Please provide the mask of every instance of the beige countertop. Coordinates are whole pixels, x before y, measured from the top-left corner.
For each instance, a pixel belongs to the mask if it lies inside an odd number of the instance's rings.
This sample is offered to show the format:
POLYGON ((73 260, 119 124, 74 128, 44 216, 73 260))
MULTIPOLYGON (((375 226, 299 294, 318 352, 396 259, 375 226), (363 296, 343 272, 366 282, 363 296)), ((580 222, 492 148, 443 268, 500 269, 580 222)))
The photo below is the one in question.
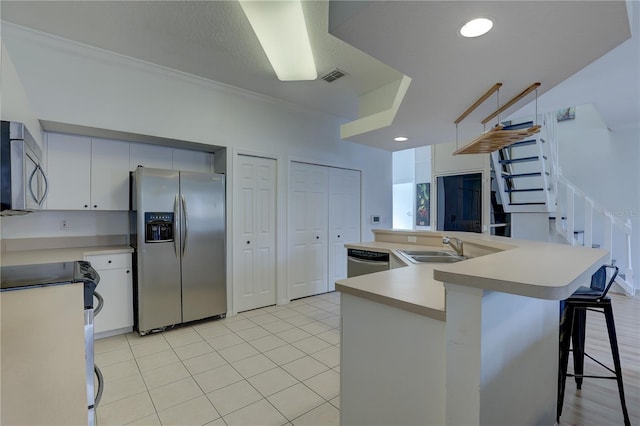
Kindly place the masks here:
POLYGON ((53 248, 11 251, 3 252, 0 257, 0 264, 3 266, 10 266, 62 262, 83 260, 86 255, 102 255, 124 253, 133 253, 133 248, 126 245, 112 245, 108 246, 74 247, 72 248, 53 248))
POLYGON ((588 283, 590 277, 604 261, 608 251, 560 244, 513 239, 473 233, 447 232, 447 236, 462 238, 466 254, 470 255, 471 259, 451 264, 412 264, 397 253, 398 250, 444 249, 443 245, 419 245, 401 242, 418 235, 418 242, 440 240, 442 232, 374 231, 378 240, 386 239, 394 242, 379 241, 345 245, 346 247, 388 252, 394 255, 408 266, 395 269, 336 281, 336 290, 351 294, 441 320, 445 319, 445 290, 443 282, 494 291, 550 300, 561 300, 566 298, 580 286, 588 283))
POLYGON ((379 242, 372 242, 368 243, 346 244, 346 248, 353 248, 383 252, 388 252, 407 266, 385 271, 341 280, 336 282, 336 290, 348 293, 436 319, 445 321, 445 293, 443 283, 435 280, 432 275, 435 264, 413 264, 397 253, 398 250, 412 249, 417 250, 423 250, 433 249, 433 247, 417 245, 408 246, 403 244, 379 242))

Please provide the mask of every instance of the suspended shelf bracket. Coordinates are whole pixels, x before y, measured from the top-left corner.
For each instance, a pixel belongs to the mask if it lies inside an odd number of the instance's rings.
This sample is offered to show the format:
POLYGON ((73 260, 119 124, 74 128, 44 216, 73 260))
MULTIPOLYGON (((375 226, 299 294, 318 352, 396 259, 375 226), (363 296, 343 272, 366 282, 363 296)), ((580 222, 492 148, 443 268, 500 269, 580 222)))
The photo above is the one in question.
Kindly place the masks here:
MULTIPOLYGON (((490 153, 500 149, 531 136, 539 132, 542 127, 536 124, 526 129, 504 130, 504 126, 498 124, 490 130, 483 133, 461 148, 457 149, 453 154, 473 154, 490 153)), ((483 125, 487 123, 528 94, 537 89, 542 83, 536 82, 531 85, 488 116, 481 122, 483 125)), ((474 110, 494 93, 499 91, 503 83, 496 83, 458 118, 453 122, 456 126, 456 141, 457 139, 457 125, 474 110)), ((537 118, 537 91, 536 93, 536 120, 537 118)))

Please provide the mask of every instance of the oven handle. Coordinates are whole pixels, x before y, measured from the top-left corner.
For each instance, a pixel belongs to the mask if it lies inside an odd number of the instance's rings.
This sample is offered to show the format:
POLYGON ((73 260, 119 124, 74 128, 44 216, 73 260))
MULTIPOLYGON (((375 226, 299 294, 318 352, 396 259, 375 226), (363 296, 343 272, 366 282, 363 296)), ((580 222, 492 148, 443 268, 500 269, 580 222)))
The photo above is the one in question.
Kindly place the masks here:
POLYGON ((104 387, 104 380, 101 371, 98 366, 94 364, 94 371, 96 375, 98 384, 97 389, 97 391, 94 402, 94 408, 97 408, 103 393, 104 387))
POLYGON ((97 316, 102 309, 104 304, 104 300, 102 296, 96 291, 94 291, 94 297, 98 300, 98 304, 96 308, 94 308, 94 317, 97 316))

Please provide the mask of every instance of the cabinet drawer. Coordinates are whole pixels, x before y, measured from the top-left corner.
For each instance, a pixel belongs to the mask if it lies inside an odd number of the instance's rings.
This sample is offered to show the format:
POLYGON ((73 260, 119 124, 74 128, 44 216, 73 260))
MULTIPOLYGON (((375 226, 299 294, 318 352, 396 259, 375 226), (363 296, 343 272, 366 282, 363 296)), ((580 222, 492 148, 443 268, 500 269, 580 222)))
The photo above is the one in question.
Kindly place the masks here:
POLYGON ((131 253, 121 253, 120 254, 102 255, 95 255, 85 256, 85 260, 91 263, 94 269, 101 270, 127 268, 131 268, 131 253))

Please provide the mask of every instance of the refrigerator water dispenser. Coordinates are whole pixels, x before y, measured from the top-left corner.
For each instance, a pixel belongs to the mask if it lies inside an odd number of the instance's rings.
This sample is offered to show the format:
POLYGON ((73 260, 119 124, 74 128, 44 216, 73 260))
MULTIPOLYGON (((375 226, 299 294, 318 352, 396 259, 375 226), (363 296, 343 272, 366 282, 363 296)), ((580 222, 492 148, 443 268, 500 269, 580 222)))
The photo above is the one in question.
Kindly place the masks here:
POLYGON ((153 212, 145 212, 145 243, 172 242, 174 241, 174 213, 172 212, 161 213, 153 212))

